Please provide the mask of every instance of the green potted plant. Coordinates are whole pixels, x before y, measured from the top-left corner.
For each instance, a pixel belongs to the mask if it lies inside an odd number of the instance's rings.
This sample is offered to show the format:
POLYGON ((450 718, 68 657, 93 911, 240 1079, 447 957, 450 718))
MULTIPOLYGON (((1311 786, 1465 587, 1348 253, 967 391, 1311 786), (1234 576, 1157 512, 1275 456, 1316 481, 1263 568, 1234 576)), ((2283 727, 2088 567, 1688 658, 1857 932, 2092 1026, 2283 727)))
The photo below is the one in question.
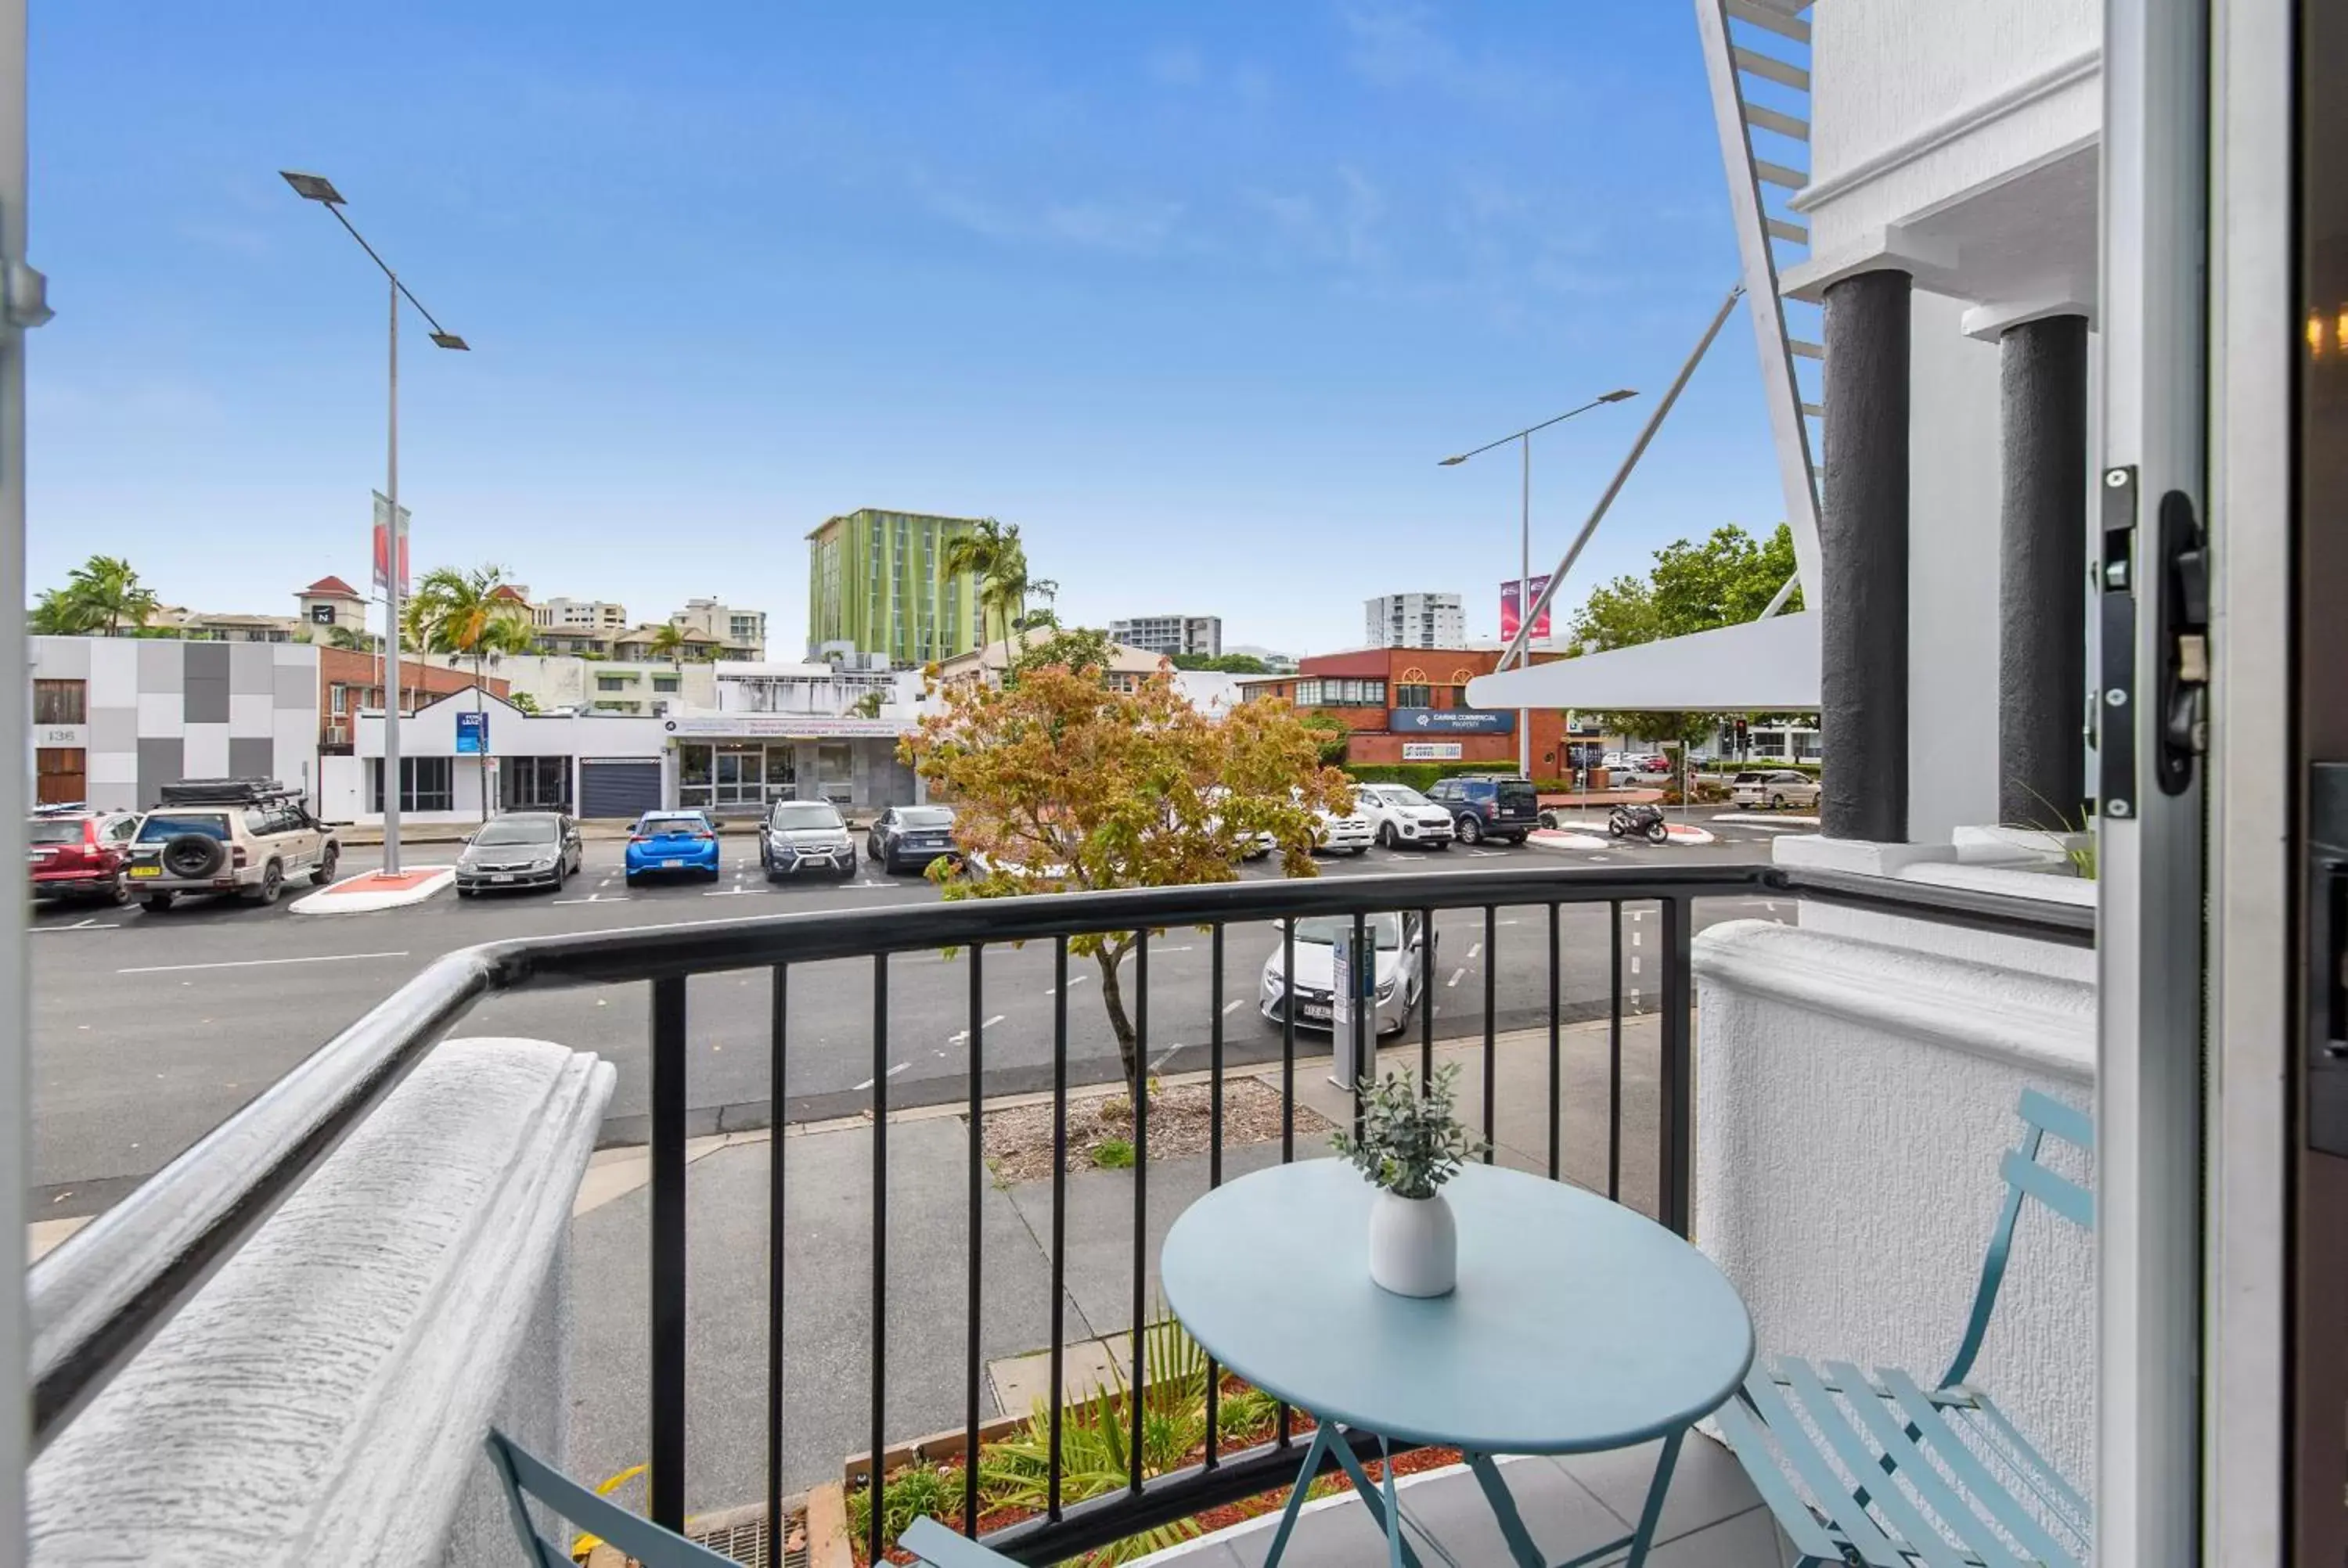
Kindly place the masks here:
POLYGON ((1440 1189, 1484 1144, 1456 1118, 1453 1093, 1458 1068, 1454 1064, 1435 1070, 1422 1091, 1408 1070, 1380 1080, 1362 1079, 1362 1130, 1358 1135, 1338 1132, 1332 1145, 1377 1188, 1369 1223, 1369 1266, 1372 1281, 1386 1290, 1407 1296, 1428 1297, 1449 1294, 1457 1281, 1457 1231, 1455 1219, 1440 1189))

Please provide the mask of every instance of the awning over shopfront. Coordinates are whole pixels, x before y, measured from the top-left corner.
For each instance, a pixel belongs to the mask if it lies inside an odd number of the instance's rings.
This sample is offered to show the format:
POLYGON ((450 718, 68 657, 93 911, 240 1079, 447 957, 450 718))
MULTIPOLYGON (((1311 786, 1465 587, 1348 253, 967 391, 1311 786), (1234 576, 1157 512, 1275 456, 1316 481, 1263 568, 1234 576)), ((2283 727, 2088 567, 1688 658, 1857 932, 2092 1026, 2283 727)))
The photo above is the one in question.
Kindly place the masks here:
POLYGON ((1800 611, 1644 644, 1477 677, 1467 687, 1467 702, 1477 710, 1581 709, 1624 711, 1778 712, 1817 709, 1820 701, 1820 641, 1815 612, 1800 611))

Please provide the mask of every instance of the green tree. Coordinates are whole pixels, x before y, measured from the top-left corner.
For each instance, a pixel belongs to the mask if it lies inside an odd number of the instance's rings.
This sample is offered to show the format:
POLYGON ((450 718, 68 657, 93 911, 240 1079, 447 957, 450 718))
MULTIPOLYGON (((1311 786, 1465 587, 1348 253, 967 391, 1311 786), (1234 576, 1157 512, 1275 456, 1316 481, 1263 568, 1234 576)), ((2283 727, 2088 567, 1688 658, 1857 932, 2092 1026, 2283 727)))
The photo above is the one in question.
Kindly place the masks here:
POLYGON ((511 705, 526 714, 535 715, 541 712, 540 704, 530 692, 520 691, 513 691, 509 693, 508 700, 511 705))
POLYGON ((651 640, 651 650, 654 657, 670 659, 674 670, 680 670, 688 649, 688 642, 685 630, 674 621, 659 627, 651 640))
POLYGON ((67 636, 86 635, 98 628, 99 622, 96 610, 67 589, 51 589, 42 593, 28 619, 28 629, 33 634, 67 636))
POLYGON ((97 632, 111 638, 142 630, 159 606, 156 595, 142 583, 137 571, 126 559, 94 554, 69 573, 65 588, 44 594, 35 612, 37 630, 43 625, 71 627, 71 634, 97 632))
POLYGON ((1340 766, 1346 761, 1352 732, 1343 720, 1333 713, 1323 711, 1306 711, 1299 716, 1299 723, 1314 739, 1320 761, 1326 765, 1340 766))
MULTIPOLYGON (((1646 578, 1627 575, 1595 589, 1570 623, 1568 636, 1574 655, 1622 648, 1755 620, 1797 570, 1790 529, 1782 523, 1765 539, 1756 539, 1734 524, 1719 527, 1701 545, 1683 538, 1657 551, 1646 578)), ((1717 732, 1719 714, 1628 710, 1591 714, 1607 732, 1643 741, 1700 744, 1717 732)), ((1784 608, 1788 611, 1801 608, 1798 588, 1784 608)))
POLYGON ((1026 643, 1011 655, 1004 674, 1004 684, 1014 684, 1032 670, 1049 668, 1085 669, 1105 671, 1112 668, 1116 645, 1104 630, 1061 627, 1056 618, 1047 623, 1050 636, 1026 643))
MULTIPOLYGON (((499 590, 507 585, 503 568, 490 563, 468 572, 447 567, 434 569, 418 581, 406 615, 407 635, 421 650, 470 659, 475 675, 476 712, 485 709, 485 662, 493 656, 528 651, 536 640, 525 606, 499 590)), ((479 762, 482 819, 488 817, 487 754, 479 762)))
MULTIPOLYGON (((1342 774, 1319 764, 1314 739, 1284 703, 1250 702, 1214 721, 1199 712, 1161 673, 1129 692, 1111 689, 1098 665, 1030 667, 1015 683, 960 682, 944 691, 945 712, 932 715, 901 743, 901 756, 957 809, 956 835, 965 856, 958 871, 936 862, 931 869, 949 899, 1219 882, 1236 879, 1238 862, 1259 832, 1274 835, 1290 875, 1312 876, 1316 807, 1350 810, 1353 791, 1342 774)), ((1137 938, 1125 932, 1074 937, 1069 949, 1097 961, 1103 999, 1128 1085, 1138 1094, 1148 1090, 1117 969, 1137 938)))
POLYGON ((364 630, 338 624, 328 628, 327 634, 327 644, 336 650, 374 652, 380 649, 381 639, 364 630))
POLYGON ((848 709, 848 716, 870 719, 878 718, 885 701, 885 693, 878 690, 871 690, 860 695, 848 709))
POLYGON ((947 542, 941 562, 949 577, 968 576, 975 579, 981 621, 980 641, 982 647, 995 640, 989 630, 989 616, 994 601, 989 586, 1004 569, 1017 545, 1015 527, 1009 531, 993 517, 978 519, 969 532, 958 534, 947 542))

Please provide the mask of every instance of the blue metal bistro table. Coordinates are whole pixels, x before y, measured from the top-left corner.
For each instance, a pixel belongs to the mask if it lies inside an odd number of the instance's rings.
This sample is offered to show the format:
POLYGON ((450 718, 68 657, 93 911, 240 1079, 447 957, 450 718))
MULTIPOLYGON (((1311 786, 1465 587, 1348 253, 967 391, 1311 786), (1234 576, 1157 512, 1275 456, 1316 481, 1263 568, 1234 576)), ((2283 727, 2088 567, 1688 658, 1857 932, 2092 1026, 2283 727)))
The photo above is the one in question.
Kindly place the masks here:
POLYGON ((1349 1427, 1392 1442, 1453 1447, 1463 1451, 1521 1568, 1545 1568, 1491 1456, 1594 1452, 1663 1439, 1662 1455, 1635 1532, 1560 1567, 1596 1561, 1627 1547, 1632 1568, 1645 1561, 1685 1430, 1735 1394, 1754 1358, 1754 1332, 1745 1306, 1717 1269, 1688 1243, 1640 1214, 1579 1188, 1503 1169, 1471 1164, 1446 1187, 1458 1229, 1457 1289, 1445 1297, 1417 1300, 1385 1292, 1368 1278, 1366 1230, 1375 1191, 1349 1164, 1324 1159, 1265 1169, 1216 1189, 1179 1215, 1164 1243, 1160 1276, 1169 1305, 1198 1342, 1228 1368, 1314 1417, 1316 1429, 1265 1563, 1276 1568, 1323 1456, 1334 1451, 1387 1542, 1390 1563, 1418 1565, 1400 1526, 1391 1463, 1380 1494, 1337 1430, 1349 1427))

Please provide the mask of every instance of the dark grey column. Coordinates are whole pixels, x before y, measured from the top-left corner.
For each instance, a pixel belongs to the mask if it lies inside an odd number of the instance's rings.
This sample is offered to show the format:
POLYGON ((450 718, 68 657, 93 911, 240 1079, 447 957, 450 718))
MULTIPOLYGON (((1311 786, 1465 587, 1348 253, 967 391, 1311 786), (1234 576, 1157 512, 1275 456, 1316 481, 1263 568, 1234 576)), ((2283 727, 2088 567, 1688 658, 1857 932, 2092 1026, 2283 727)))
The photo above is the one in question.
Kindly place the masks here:
POLYGON ((1897 843, 1907 839, 1909 778, 1909 564, 1910 279, 1902 272, 1859 273, 1824 291, 1824 416, 1820 528, 1821 630, 1822 834, 1828 837, 1897 843))
POLYGON ((2060 316, 2016 325, 2003 335, 2001 348, 2003 485, 2000 586, 1999 822, 2057 829, 2076 823, 2085 784, 2081 708, 2085 681, 2085 591, 2087 384, 2086 323, 2079 316, 2060 316))

